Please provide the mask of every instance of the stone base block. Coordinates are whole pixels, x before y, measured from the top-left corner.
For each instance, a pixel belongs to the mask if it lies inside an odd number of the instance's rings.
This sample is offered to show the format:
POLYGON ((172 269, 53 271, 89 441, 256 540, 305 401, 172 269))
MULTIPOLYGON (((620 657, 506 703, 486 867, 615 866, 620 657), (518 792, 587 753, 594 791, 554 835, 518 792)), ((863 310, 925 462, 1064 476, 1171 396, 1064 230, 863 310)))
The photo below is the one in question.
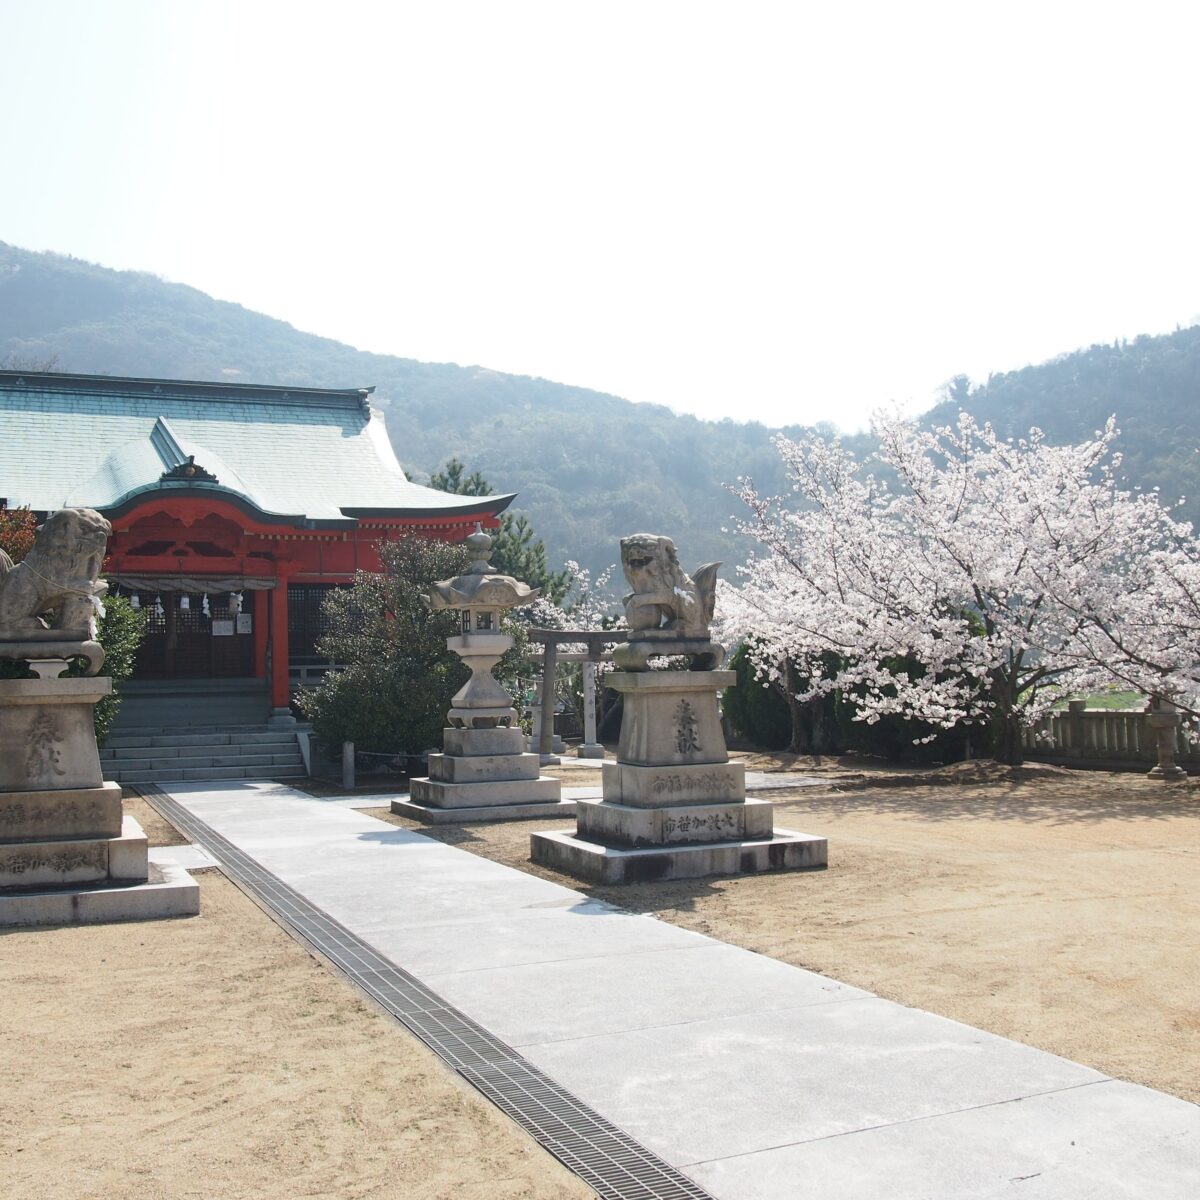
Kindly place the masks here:
POLYGON ((568 800, 492 806, 446 808, 436 808, 410 800, 392 800, 391 811, 428 824, 448 824, 535 819, 543 821, 547 820, 568 819, 576 815, 576 802, 568 800))
POLYGON ((589 743, 585 742, 576 747, 575 752, 576 757, 580 758, 595 759, 603 759, 605 754, 605 749, 603 745, 599 743, 589 743))
POLYGON ((488 756, 476 755, 463 757, 444 754, 429 754, 429 779, 436 781, 452 783, 467 783, 490 781, 536 780, 540 774, 540 764, 537 754, 523 753, 517 754, 488 756))
POLYGON ((60 838, 0 845, 0 889, 21 889, 62 887, 103 883, 113 881, 134 882, 147 880, 148 842, 140 826, 131 816, 123 817, 120 836, 113 838, 60 838))
POLYGON ((524 734, 519 727, 507 728, 477 729, 446 727, 443 732, 443 747, 445 755, 450 757, 503 756, 522 754, 526 750, 524 734))
POLYGON ((0 792, 51 791, 99 788, 103 782, 93 725, 93 705, 112 692, 110 678, 38 679, 0 679, 0 792))
POLYGON ((577 802, 577 834, 580 839, 632 848, 668 845, 770 839, 772 832, 774 807, 769 801, 757 800, 717 805, 692 805, 655 809, 632 807, 604 801, 582 799, 577 802))
POLYGON ((540 776, 534 779, 507 781, 485 781, 470 783, 450 783, 427 779, 412 779, 410 786, 411 800, 420 805, 439 809, 462 808, 488 808, 519 804, 542 803, 553 803, 561 800, 561 783, 556 777, 540 776))
POLYGON ((743 763, 731 762, 691 765, 643 766, 617 762, 605 762, 602 767, 602 784, 605 801, 634 807, 651 808, 708 803, 724 803, 739 802, 745 798, 745 769, 743 763))
POLYGON ((0 928, 81 924, 92 924, 197 915, 199 911, 199 887, 186 870, 173 864, 163 864, 150 867, 150 877, 144 883, 0 894, 0 928))
POLYGON ((771 839, 663 848, 633 849, 605 846, 582 840, 570 833, 542 832, 531 834, 531 858, 535 862, 589 882, 619 884, 773 871, 824 868, 827 864, 827 839, 779 829, 771 839))
POLYGON ((0 793, 0 843, 80 838, 110 838, 120 836, 122 824, 121 787, 110 782, 99 787, 53 791, 25 791, 0 793))
POLYGON ((122 836, 109 842, 109 877, 112 883, 142 883, 148 881, 148 840, 139 823, 127 814, 123 819, 122 836))
POLYGON ((659 672, 612 672, 605 677, 605 686, 620 692, 623 698, 623 713, 617 758, 619 762, 644 766, 718 764, 727 763, 728 757, 717 701, 718 690, 736 684, 736 673, 729 671, 663 671, 659 672))
POLYGON ((1171 781, 1185 780, 1189 777, 1185 769, 1173 764, 1167 768, 1157 765, 1147 773, 1147 778, 1171 781))

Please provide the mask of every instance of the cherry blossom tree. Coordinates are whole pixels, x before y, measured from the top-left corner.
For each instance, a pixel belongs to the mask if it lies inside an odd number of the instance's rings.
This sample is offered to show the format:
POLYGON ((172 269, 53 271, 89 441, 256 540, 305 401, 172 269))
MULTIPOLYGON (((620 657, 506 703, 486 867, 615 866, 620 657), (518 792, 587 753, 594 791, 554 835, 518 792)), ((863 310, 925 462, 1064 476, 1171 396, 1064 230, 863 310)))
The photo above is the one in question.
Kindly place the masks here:
POLYGON ((1136 690, 1169 701, 1189 716, 1193 725, 1200 723, 1200 546, 1189 523, 1174 520, 1164 508, 1147 502, 1140 513, 1144 524, 1138 535, 1143 551, 1113 564, 1107 572, 1081 572, 1065 586, 1056 587, 1055 600, 1080 620, 1080 635, 1070 650, 1082 668, 1098 670, 1136 690))
MULTIPOLYGON (((834 690, 854 693, 858 719, 873 722, 889 712, 948 728, 965 719, 988 721, 992 755, 1007 763, 1021 760, 1021 726, 1037 719, 1060 695, 1110 682, 1124 656, 1114 642, 1151 600, 1149 556, 1176 556, 1191 532, 1173 521, 1154 495, 1130 493, 1117 486, 1114 422, 1089 440, 1074 446, 1048 446, 1037 429, 1018 441, 1003 439, 964 413, 955 426, 924 430, 893 415, 876 417, 877 451, 861 463, 836 440, 775 438, 793 485, 791 496, 763 496, 744 478, 733 490, 750 509, 740 527, 762 546, 741 570, 741 585, 722 589, 723 633, 726 638, 752 637, 762 676, 779 680, 787 662, 800 663, 808 680, 801 701, 834 690)), ((1159 570, 1159 595, 1166 596, 1168 573, 1159 570)), ((1177 590, 1199 580, 1179 575, 1177 590)))

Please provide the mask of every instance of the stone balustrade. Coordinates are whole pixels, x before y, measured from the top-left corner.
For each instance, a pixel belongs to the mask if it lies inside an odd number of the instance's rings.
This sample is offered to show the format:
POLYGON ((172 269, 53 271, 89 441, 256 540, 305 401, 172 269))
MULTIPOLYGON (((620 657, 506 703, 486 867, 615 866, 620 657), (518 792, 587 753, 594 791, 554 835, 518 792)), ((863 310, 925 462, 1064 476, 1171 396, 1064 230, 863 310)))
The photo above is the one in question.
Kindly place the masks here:
MULTIPOLYGON (((1023 742, 1026 757, 1035 760, 1084 765, 1154 764, 1157 760, 1156 736, 1142 710, 1086 710, 1080 701, 1072 701, 1066 711, 1055 711, 1024 733, 1023 742)), ((1190 742, 1187 730, 1181 726, 1175 734, 1174 760, 1182 766, 1200 768, 1200 741, 1190 742)))

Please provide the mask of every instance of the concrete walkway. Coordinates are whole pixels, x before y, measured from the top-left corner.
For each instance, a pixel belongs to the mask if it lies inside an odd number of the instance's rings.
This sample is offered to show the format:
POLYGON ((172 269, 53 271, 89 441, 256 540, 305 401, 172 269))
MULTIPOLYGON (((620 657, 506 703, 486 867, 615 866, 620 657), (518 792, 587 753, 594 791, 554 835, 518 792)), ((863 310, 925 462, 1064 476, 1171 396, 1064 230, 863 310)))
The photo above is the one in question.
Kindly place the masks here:
POLYGON ((580 893, 355 812, 351 804, 380 805, 380 797, 316 800, 279 783, 171 784, 165 789, 177 802, 587 1103, 722 1200, 771 1200, 809 1195, 831 1200, 963 1200, 1009 1196, 1023 1200, 1193 1200, 1200 1195, 1200 1108, 1162 1093, 1110 1079, 1097 1071, 676 927, 590 900, 580 893))

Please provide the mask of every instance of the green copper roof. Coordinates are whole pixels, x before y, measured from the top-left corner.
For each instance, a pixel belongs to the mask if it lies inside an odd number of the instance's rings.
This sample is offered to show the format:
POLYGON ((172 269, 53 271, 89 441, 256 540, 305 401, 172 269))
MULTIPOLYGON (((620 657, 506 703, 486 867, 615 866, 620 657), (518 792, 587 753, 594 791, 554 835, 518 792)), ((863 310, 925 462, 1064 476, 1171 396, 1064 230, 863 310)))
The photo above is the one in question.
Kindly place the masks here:
POLYGON ((119 511, 160 490, 217 491, 268 516, 300 524, 350 523, 351 516, 429 516, 500 512, 513 496, 459 496, 417 485, 406 479, 388 440, 381 415, 371 410, 368 390, 318 390, 0 370, 0 494, 12 507, 26 505, 39 512, 70 506, 119 511))

